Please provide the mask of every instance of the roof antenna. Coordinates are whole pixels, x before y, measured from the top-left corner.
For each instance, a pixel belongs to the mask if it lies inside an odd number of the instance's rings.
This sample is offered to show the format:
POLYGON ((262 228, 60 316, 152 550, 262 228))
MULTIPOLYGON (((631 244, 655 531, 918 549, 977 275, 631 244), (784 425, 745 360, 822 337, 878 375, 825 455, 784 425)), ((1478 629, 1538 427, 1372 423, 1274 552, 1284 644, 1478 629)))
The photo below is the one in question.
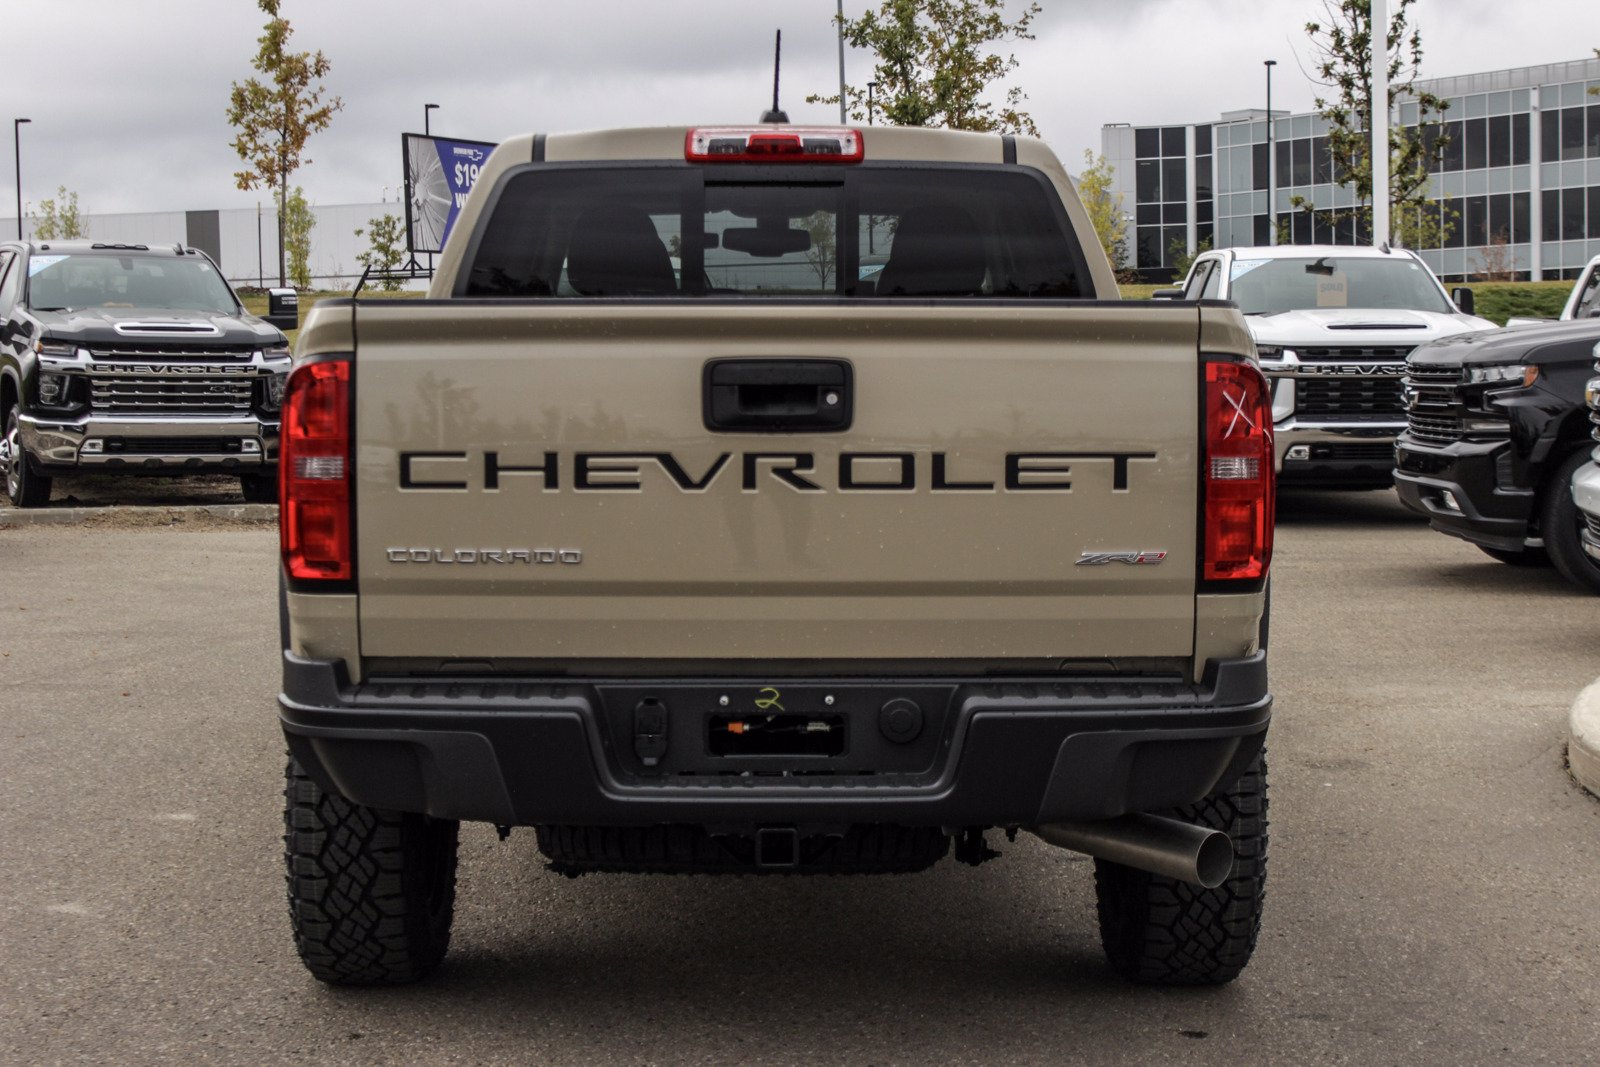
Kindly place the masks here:
POLYGON ((781 28, 776 33, 774 64, 773 99, 771 109, 762 115, 760 122, 765 123, 786 123, 790 121, 786 113, 779 107, 779 79, 781 63, 781 28))

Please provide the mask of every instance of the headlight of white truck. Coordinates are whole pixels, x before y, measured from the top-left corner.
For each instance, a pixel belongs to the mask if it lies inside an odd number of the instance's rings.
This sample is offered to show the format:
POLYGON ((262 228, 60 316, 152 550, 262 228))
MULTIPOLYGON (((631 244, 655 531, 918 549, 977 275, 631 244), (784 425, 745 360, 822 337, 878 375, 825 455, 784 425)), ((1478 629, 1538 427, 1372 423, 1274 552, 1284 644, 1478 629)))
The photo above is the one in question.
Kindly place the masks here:
POLYGON ((1295 406, 1295 387, 1294 378, 1276 375, 1274 371, 1281 371, 1286 368, 1285 356, 1294 354, 1281 345, 1256 345, 1256 351, 1263 372, 1268 375, 1271 388, 1272 414, 1274 422, 1281 422, 1293 413, 1295 406))

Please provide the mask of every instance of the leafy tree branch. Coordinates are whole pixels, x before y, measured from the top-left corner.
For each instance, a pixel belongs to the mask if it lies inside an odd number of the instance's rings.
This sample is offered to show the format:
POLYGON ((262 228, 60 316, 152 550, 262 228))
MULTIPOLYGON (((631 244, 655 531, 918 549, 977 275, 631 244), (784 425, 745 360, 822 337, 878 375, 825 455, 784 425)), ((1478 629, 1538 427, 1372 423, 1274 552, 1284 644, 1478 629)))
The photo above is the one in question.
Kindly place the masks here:
POLYGON ((323 82, 332 66, 321 52, 292 52, 288 43, 294 29, 280 14, 281 0, 257 0, 261 10, 269 16, 252 64, 266 79, 252 78, 232 84, 227 118, 238 134, 231 144, 246 166, 234 175, 239 189, 248 191, 262 185, 278 194, 279 260, 279 285, 286 284, 285 218, 290 175, 313 160, 304 155, 306 143, 312 134, 326 128, 343 105, 339 97, 325 98, 326 88, 323 82))
MULTIPOLYGON (((872 107, 890 125, 1038 134, 1033 118, 1019 107, 1027 97, 1020 87, 1007 87, 1000 105, 988 100, 991 87, 999 88, 1020 65, 1015 56, 987 50, 995 42, 1033 39, 1031 23, 1042 9, 1037 2, 1028 3, 1016 17, 1008 19, 1005 0, 885 0, 877 10, 842 22, 844 37, 853 46, 874 53, 872 107)), ((868 120, 869 93, 864 87, 845 86, 846 104, 857 121, 868 120)), ((840 97, 812 94, 806 102, 838 104, 840 97)))

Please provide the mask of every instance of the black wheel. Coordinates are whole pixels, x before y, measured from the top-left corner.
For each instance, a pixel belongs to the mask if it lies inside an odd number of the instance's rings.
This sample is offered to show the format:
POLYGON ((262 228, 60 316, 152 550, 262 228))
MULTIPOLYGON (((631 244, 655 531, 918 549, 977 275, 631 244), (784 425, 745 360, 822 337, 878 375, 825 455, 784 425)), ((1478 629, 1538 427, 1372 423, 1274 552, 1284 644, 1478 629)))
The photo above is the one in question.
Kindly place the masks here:
POLYGON ((1571 485, 1575 472, 1590 461, 1590 449, 1584 448, 1569 456, 1556 470, 1547 484, 1540 506, 1541 531, 1551 562, 1561 575, 1589 592, 1600 594, 1600 563, 1590 558, 1583 550, 1579 531, 1585 519, 1573 500, 1571 485))
POLYGON ((1133 982, 1155 985, 1203 985, 1224 983, 1235 979, 1249 961, 1257 942, 1265 891, 1268 834, 1266 767, 1264 751, 1238 781, 1195 804, 1166 813, 1185 821, 1226 831, 1233 840, 1237 859, 1229 878, 1215 889, 1208 889, 1101 860, 1094 861, 1101 944, 1112 967, 1133 982))
POLYGON ((240 476, 242 494, 247 503, 261 503, 274 504, 278 502, 278 488, 276 476, 260 474, 245 474, 240 476))
POLYGON ((437 966, 448 948, 453 913, 459 823, 363 807, 319 787, 291 757, 286 770, 285 850, 289 911, 298 952, 307 968, 322 982, 360 986, 393 985, 417 980, 437 966))
POLYGON ((1525 548, 1521 550, 1508 550, 1479 545, 1478 548, 1486 555, 1502 563, 1520 567, 1542 567, 1551 565, 1549 556, 1545 549, 1536 547, 1525 548))
POLYGON ((6 413, 4 437, 0 439, 0 470, 3 470, 7 495, 15 506, 24 508, 41 507, 49 501, 53 479, 38 474, 30 468, 29 461, 21 443, 16 407, 6 413))

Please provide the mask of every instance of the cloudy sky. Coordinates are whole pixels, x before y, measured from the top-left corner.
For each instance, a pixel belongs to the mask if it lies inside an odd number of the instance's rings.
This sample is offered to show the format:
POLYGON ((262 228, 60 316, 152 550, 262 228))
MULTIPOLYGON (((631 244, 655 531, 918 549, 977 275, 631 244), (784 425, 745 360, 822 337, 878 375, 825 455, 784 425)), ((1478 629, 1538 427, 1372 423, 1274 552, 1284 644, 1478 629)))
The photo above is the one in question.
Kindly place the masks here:
MULTIPOLYGON (((530 130, 755 120, 770 94, 772 30, 784 31, 783 103, 794 121, 835 121, 836 109, 803 103, 806 93, 835 91, 838 79, 833 0, 434 0, 283 0, 297 49, 322 50, 331 62, 330 90, 343 98, 344 110, 308 146, 313 163, 295 175, 314 204, 367 203, 396 198, 401 175, 400 132, 421 129, 422 103, 435 102, 434 133, 492 141, 530 130)), ((92 213, 250 207, 264 194, 237 191, 231 173, 239 168, 225 116, 230 83, 248 77, 264 17, 254 0, 6 0, 5 60, 0 65, 0 121, 22 116, 22 198, 32 205, 62 184, 79 194, 81 209, 92 213)), ((1020 83, 1043 136, 1075 170, 1085 149, 1098 149, 1101 124, 1201 121, 1264 101, 1262 59, 1275 58, 1274 106, 1308 110, 1316 92, 1305 22, 1321 13, 1324 0, 1044 0, 1035 40, 1015 45, 1020 83)), ((1412 10, 1423 32, 1425 76, 1444 76, 1586 57, 1600 42, 1600 10, 1592 0, 1419 0, 1412 10)), ((14 212, 15 186, 10 165, 0 165, 0 217, 14 212)), ((857 85, 870 79, 870 56, 847 50, 847 77, 857 85)), ((867 9, 865 0, 846 0, 847 17, 867 9)))

